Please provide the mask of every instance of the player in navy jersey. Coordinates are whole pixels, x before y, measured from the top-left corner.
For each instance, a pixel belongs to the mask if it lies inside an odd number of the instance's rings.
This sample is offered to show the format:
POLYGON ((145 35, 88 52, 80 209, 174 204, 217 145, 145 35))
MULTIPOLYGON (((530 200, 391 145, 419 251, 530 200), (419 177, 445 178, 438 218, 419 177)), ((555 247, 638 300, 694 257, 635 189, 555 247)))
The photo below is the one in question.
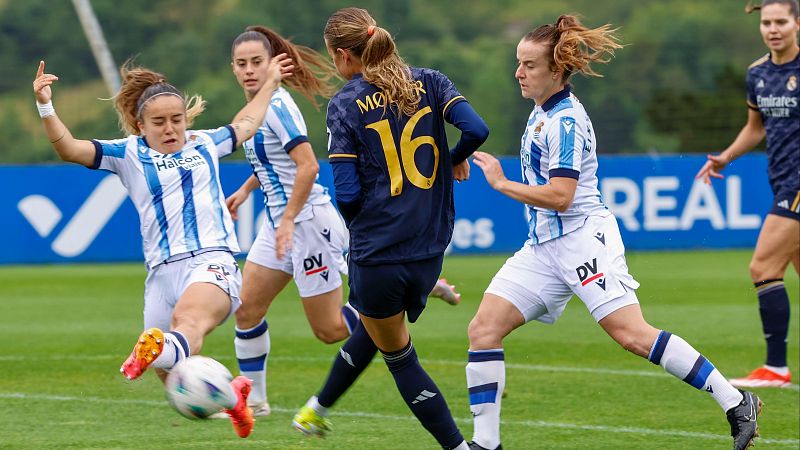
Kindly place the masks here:
POLYGON ((748 117, 746 123, 734 141, 720 155, 710 155, 696 177, 710 185, 711 177, 722 178, 721 172, 727 164, 754 148, 766 135, 766 149, 769 181, 774 195, 772 207, 762 225, 749 268, 759 301, 759 310, 767 349, 765 363, 745 377, 731 380, 734 385, 741 387, 787 387, 791 385, 791 375, 787 363, 787 343, 790 315, 790 301, 782 279, 790 262, 800 274, 800 104, 800 49, 798 45, 798 32, 800 25, 797 0, 764 0, 761 6, 760 33, 770 52, 752 64, 747 71, 747 97, 748 117))
MULTIPOLYGON (((188 99, 159 73, 126 64, 122 70, 123 83, 114 100, 122 129, 129 134, 128 138, 113 140, 77 140, 56 114, 51 101, 51 86, 59 77, 44 72, 44 61, 40 62, 33 87, 39 112, 48 138, 62 160, 112 172, 119 176, 139 214, 144 251, 148 273, 145 285, 144 314, 144 330, 120 371, 129 379, 136 379, 152 365, 163 380, 168 370, 181 360, 200 352, 205 337, 239 307, 240 272, 232 255, 239 251, 231 218, 225 206, 218 175, 218 159, 233 152, 238 142, 249 139, 255 134, 269 107, 269 99, 283 78, 292 70, 291 59, 282 54, 271 61, 265 75, 265 82, 252 101, 241 110, 232 124, 213 130, 187 130, 204 108, 204 102, 198 95, 188 99)), ((226 410, 238 435, 247 438, 253 427, 253 416, 246 403, 251 383, 246 377, 238 377, 231 382, 238 399, 234 408, 226 410)))
MULTIPOLYGON (((247 264, 243 270, 242 305, 236 312, 235 349, 240 373, 254 381, 248 400, 256 416, 268 415, 266 367, 271 346, 270 334, 265 316, 272 302, 291 280, 295 280, 306 316, 315 336, 322 342, 333 343, 347 338, 358 323, 360 316, 350 304, 342 305, 342 275, 348 273, 345 258, 348 248, 348 233, 325 188, 316 182, 319 166, 308 138, 305 121, 290 92, 280 86, 272 95, 270 108, 256 135, 244 143, 245 153, 255 172, 226 202, 235 220, 238 207, 250 196, 253 189, 260 187, 265 197, 266 218, 247 256, 247 264)), ((330 98, 336 90, 332 82, 336 75, 330 60, 310 48, 292 43, 271 29, 260 26, 251 26, 233 40, 231 53, 233 73, 243 90, 247 101, 251 101, 268 79, 268 62, 271 54, 286 53, 296 63, 291 77, 284 83, 316 105, 316 97, 330 98)), ((459 297, 444 279, 438 283, 434 294, 455 303, 459 297)), ((227 418, 226 414, 216 414, 213 418, 227 418)))
POLYGON ((679 336, 654 328, 644 319, 635 291, 640 286, 629 273, 616 219, 603 203, 598 189, 596 139, 591 119, 567 82, 574 73, 599 76, 591 67, 591 63, 607 63, 620 46, 610 24, 589 30, 572 15, 561 15, 554 24, 542 25, 525 35, 517 46, 518 65, 515 73, 523 97, 535 102, 521 140, 522 183, 506 179, 498 160, 485 152, 475 152, 474 160, 493 188, 513 199, 525 204, 529 228, 529 239, 515 255, 508 259, 492 280, 468 329, 469 347, 466 376, 474 425, 472 449, 500 449, 500 409, 505 380, 503 338, 531 320, 553 323, 559 318, 571 297, 577 295, 607 334, 625 349, 662 367, 669 373, 696 388, 710 393, 726 413, 734 440, 734 450, 746 449, 758 433, 756 418, 762 402, 749 392, 741 392, 731 385, 709 361, 679 336))
POLYGON ((405 317, 414 323, 424 308, 427 295, 436 282, 453 228, 453 179, 467 179, 469 167, 466 158, 489 136, 486 125, 446 76, 434 70, 408 67, 399 56, 390 33, 378 25, 365 9, 345 8, 334 13, 328 20, 324 33, 326 45, 338 72, 348 81, 331 100, 328 107, 329 156, 333 169, 337 203, 350 231, 349 282, 351 304, 361 313, 362 323, 341 349, 323 389, 294 418, 295 427, 307 433, 322 434, 329 428, 325 413, 365 368, 379 349, 403 397, 412 412, 444 449, 466 449, 467 445, 454 422, 441 392, 420 365, 406 326, 405 317), (448 148, 444 126, 447 121, 462 130, 461 138, 452 150, 448 148))

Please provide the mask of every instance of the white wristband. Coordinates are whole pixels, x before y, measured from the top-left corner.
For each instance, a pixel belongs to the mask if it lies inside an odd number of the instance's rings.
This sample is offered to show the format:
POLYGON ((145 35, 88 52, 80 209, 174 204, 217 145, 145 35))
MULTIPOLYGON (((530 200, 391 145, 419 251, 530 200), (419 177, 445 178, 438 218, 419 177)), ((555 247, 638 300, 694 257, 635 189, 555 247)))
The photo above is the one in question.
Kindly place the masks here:
POLYGON ((37 100, 36 104, 40 117, 43 118, 49 117, 55 115, 55 111, 53 105, 51 101, 45 104, 40 104, 37 100))

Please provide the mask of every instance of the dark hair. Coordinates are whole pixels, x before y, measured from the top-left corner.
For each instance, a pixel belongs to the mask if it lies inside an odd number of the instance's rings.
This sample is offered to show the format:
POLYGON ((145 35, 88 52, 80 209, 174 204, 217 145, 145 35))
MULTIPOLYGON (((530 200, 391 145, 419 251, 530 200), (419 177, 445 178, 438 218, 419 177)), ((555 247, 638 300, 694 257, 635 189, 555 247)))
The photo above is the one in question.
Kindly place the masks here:
POLYGON ((194 95, 187 101, 185 96, 176 88, 167 82, 165 76, 159 73, 142 67, 134 67, 129 59, 120 69, 122 84, 120 90, 114 97, 115 107, 118 113, 120 128, 130 134, 137 134, 141 131, 138 126, 142 113, 145 109, 147 101, 158 95, 164 94, 178 96, 186 106, 186 118, 187 126, 191 126, 192 122, 205 109, 205 103, 200 96, 194 95))
POLYGON ((336 87, 333 82, 338 78, 335 69, 329 59, 311 48, 293 43, 267 27, 255 25, 249 27, 235 38, 232 44, 231 51, 232 58, 237 46, 244 42, 257 41, 262 43, 270 56, 285 53, 293 60, 293 75, 282 82, 299 92, 311 101, 314 106, 318 108, 316 95, 329 99, 336 91, 336 87))
POLYGON ((554 24, 541 25, 524 36, 522 40, 543 43, 548 46, 550 59, 550 70, 563 72, 562 82, 567 82, 573 73, 582 73, 588 76, 602 76, 594 71, 590 66, 591 62, 608 63, 614 55, 614 50, 622 47, 615 33, 618 29, 612 29, 610 23, 597 28, 590 29, 582 25, 576 16, 570 15, 561 15, 554 24))
POLYGON ((779 4, 788 5, 793 16, 797 19, 800 15, 800 8, 797 0, 763 0, 760 5, 755 5, 752 0, 749 0, 745 7, 745 12, 750 13, 762 9, 766 6, 773 4, 779 4))
POLYGON ((398 53, 395 43, 390 33, 382 27, 377 26, 376 22, 365 9, 351 7, 338 10, 330 16, 324 29, 324 35, 327 45, 333 50, 339 48, 348 50, 361 59, 363 79, 383 90, 385 101, 384 106, 395 105, 400 113, 410 116, 416 112, 421 98, 411 74, 410 70, 398 53))

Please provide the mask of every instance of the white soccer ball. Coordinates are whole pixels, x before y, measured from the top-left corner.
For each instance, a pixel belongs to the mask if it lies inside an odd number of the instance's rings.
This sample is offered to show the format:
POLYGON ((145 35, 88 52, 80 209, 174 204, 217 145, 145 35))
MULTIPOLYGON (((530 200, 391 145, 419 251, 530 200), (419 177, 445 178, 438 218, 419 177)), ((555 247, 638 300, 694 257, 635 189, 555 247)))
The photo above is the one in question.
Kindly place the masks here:
POLYGON ((203 419, 224 409, 232 409, 237 401, 237 397, 230 383, 234 378, 226 367, 212 358, 198 355, 194 355, 180 362, 174 366, 167 377, 165 389, 168 402, 182 415, 191 419, 203 419))

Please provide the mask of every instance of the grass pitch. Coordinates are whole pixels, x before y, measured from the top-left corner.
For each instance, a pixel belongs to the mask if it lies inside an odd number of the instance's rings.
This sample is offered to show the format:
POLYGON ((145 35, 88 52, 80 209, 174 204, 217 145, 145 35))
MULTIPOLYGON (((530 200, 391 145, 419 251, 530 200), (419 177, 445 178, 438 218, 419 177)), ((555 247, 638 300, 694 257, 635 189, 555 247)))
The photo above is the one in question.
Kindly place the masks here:
MULTIPOLYGON (((313 337, 292 284, 273 304, 268 317, 272 342, 268 378, 272 416, 258 420, 253 434, 246 440, 237 438, 227 421, 190 421, 180 416, 167 405, 160 383, 153 374, 129 383, 117 371, 140 332, 144 270, 141 264, 101 265, 0 267, 0 433, 0 448, 137 448, 396 449, 432 449, 438 447, 405 407, 384 364, 377 360, 332 410, 333 433, 325 439, 306 438, 291 428, 291 415, 320 387, 339 345, 324 345, 313 337)), ((732 445, 724 414, 710 396, 666 374, 662 369, 621 349, 596 325, 578 298, 573 300, 560 320, 552 326, 531 322, 506 339, 507 397, 503 402, 502 444, 508 449, 728 449, 732 445)), ((643 286, 637 291, 646 317, 652 324, 684 337, 729 377, 742 376, 763 362, 764 350, 756 297, 748 276, 749 251, 630 253, 627 258, 633 275, 643 286)), ((423 365, 441 388, 466 439, 472 431, 464 373, 467 346, 466 329, 485 288, 506 257, 450 257, 446 259, 444 273, 464 295, 456 308, 434 299, 411 332, 423 365)), ((760 423, 761 436, 756 448, 795 449, 800 445, 800 393, 796 385, 788 389, 757 389, 766 404, 760 423)), ((210 334, 202 353, 220 360, 236 373, 232 342, 234 324, 230 321, 210 334)), ((785 280, 793 308, 789 340, 789 365, 796 378, 800 376, 798 364, 798 277, 790 266, 785 280)))

